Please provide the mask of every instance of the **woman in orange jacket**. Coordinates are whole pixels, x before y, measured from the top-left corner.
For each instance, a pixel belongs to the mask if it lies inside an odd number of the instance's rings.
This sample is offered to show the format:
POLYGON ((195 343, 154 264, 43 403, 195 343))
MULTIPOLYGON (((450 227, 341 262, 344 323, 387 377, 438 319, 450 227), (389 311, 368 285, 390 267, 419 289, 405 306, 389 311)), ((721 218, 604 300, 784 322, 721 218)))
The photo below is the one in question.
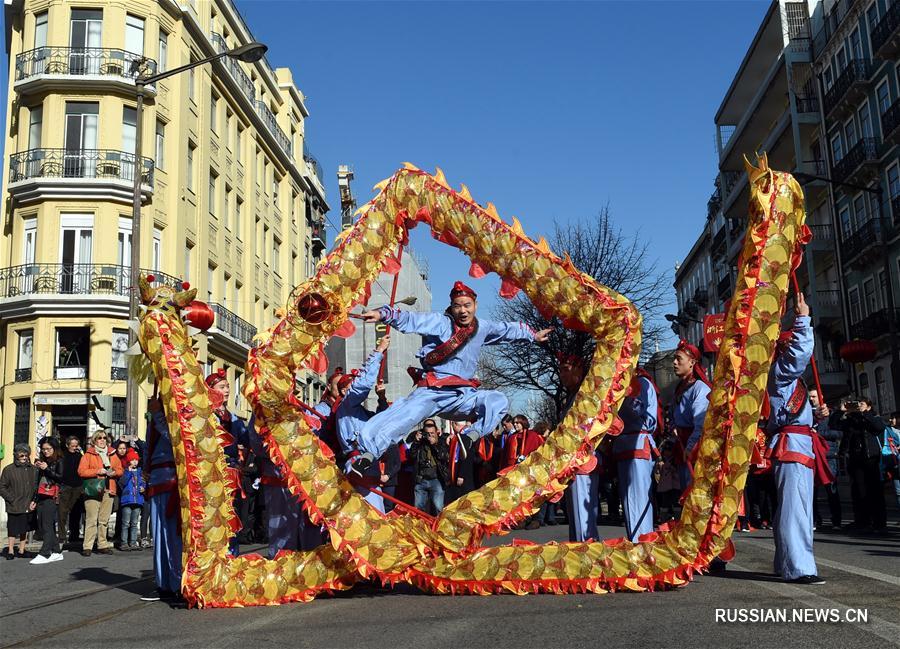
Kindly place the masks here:
POLYGON ((95 540, 97 545, 97 552, 103 554, 111 554, 112 550, 107 537, 108 522, 111 515, 116 491, 116 481, 123 473, 123 467, 116 454, 109 455, 107 432, 100 430, 92 436, 90 445, 80 461, 78 468, 78 475, 85 480, 97 479, 101 481, 102 488, 97 495, 89 495, 91 489, 86 489, 84 502, 85 506, 85 529, 82 556, 91 556, 95 540))

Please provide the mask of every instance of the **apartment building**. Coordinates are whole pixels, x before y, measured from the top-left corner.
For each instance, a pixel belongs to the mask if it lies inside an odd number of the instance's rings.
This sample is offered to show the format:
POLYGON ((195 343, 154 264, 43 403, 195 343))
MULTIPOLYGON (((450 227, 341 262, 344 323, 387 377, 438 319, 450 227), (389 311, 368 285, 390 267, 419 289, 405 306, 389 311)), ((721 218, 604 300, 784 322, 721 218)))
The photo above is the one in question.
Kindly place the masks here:
POLYGON ((829 165, 828 201, 832 204, 838 243, 836 250, 841 270, 839 277, 845 341, 862 340, 873 343, 874 357, 850 367, 853 390, 872 399, 882 414, 900 408, 900 361, 897 354, 900 331, 900 139, 900 4, 897 0, 844 0, 817 4, 814 16, 815 32, 812 51, 819 89, 821 120, 814 134, 829 165))
MULTIPOLYGON (((9 75, 0 257, 0 429, 8 463, 14 442, 31 442, 44 433, 87 436, 94 425, 87 408, 95 395, 110 405, 114 431, 124 430, 127 370, 125 356, 130 278, 132 192, 136 137, 136 78, 181 66, 256 40, 231 0, 190 1, 90 0, 76 4, 57 0, 4 0, 9 75)), ((141 269, 154 275, 158 284, 187 280, 216 313, 215 326, 198 338, 199 356, 207 371, 224 366, 234 386, 231 406, 240 413, 248 413, 240 394, 244 362, 258 327, 269 327, 293 287, 311 274, 325 247, 324 216, 328 209, 321 170, 306 145, 305 122, 309 112, 288 68, 273 69, 265 58, 250 64, 226 57, 147 86, 144 108, 140 188, 143 202, 140 237, 141 269)), ((314 401, 324 387, 318 375, 298 376, 303 397, 314 401)))

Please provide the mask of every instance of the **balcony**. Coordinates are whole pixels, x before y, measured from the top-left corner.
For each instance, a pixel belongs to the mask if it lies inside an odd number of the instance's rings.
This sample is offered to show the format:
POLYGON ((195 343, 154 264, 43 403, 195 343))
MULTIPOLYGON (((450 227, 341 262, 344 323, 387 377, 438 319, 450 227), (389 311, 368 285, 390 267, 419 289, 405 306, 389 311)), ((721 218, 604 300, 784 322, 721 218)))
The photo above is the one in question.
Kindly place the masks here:
POLYGON ((727 229, 723 225, 715 234, 712 239, 710 250, 711 255, 713 258, 717 258, 725 254, 727 250, 727 229))
MULTIPOLYGON (((883 139, 886 147, 893 145, 900 145, 900 97, 881 115, 882 133, 883 139)), ((894 6, 900 6, 899 2, 894 6)))
POLYGON ((264 102, 258 100, 253 103, 256 110, 270 134, 274 137, 279 146, 289 157, 293 158, 292 143, 288 137, 277 124, 277 120, 274 114, 264 102))
MULTIPOLYGON (((134 78, 140 74, 145 76, 155 74, 157 69, 157 62, 140 54, 119 49, 98 48, 42 47, 24 52, 16 56, 14 75, 14 89, 21 94, 38 92, 51 88, 55 91, 68 87, 81 91, 87 88, 105 90, 115 86, 133 93, 135 89, 134 78)), ((147 86, 148 94, 155 94, 155 86, 147 86)))
POLYGON ((324 175, 323 170, 317 159, 308 149, 304 140, 303 147, 303 159, 317 178, 321 186, 324 188, 324 175))
POLYGON ((824 106, 826 117, 831 120, 840 119, 852 112, 858 102, 865 96, 865 92, 869 82, 869 77, 872 66, 868 59, 852 59, 848 64, 846 68, 842 71, 824 97, 824 106))
POLYGON ((314 256, 319 256, 326 248, 326 241, 323 224, 320 224, 313 227, 311 237, 312 251, 314 256))
POLYGON ((835 184, 847 182, 857 184, 863 184, 872 178, 876 173, 879 159, 878 142, 876 138, 869 137, 860 139, 834 166, 831 177, 835 184))
POLYGON ((887 12, 872 31, 870 38, 873 51, 875 56, 887 60, 895 59, 900 51, 900 3, 893 2, 887 12))
MULTIPOLYGON (((9 158, 9 191, 20 204, 51 198, 82 198, 92 200, 109 200, 132 204, 135 155, 129 152, 101 149, 89 149, 75 150, 40 148, 12 154, 9 158)), ((154 182, 154 162, 149 158, 142 158, 141 192, 145 202, 152 195, 154 182)))
POLYGON ((214 327, 247 347, 252 346, 253 338, 257 332, 257 328, 241 318, 221 304, 215 303, 209 305, 216 314, 214 327))
POLYGON ((835 289, 815 290, 816 302, 816 315, 821 319, 840 319, 842 311, 841 295, 839 290, 835 289))
MULTIPOLYGON (((237 60, 227 56, 219 60, 225 68, 246 97, 252 103, 256 103, 256 92, 252 81, 249 76, 245 73, 240 64, 237 60)), ((218 53, 223 53, 230 49, 225 42, 224 38, 220 34, 213 32, 210 36, 210 40, 218 53)))
POLYGON ((890 225, 887 219, 872 217, 863 223, 843 240, 842 250, 844 263, 856 269, 860 269, 875 263, 881 264, 883 254, 881 247, 890 237, 890 225))
POLYGON ((720 300, 726 300, 731 297, 732 291, 731 277, 726 275, 726 276, 720 279, 717 284, 717 294, 720 300))
POLYGON ((889 309, 885 308, 872 313, 850 327, 850 339, 861 339, 874 340, 882 336, 889 335, 892 322, 895 334, 900 328, 900 309, 895 308, 892 314, 889 309))
POLYGON ((718 180, 716 184, 716 189, 710 197, 707 204, 707 216, 708 220, 713 220, 721 209, 722 205, 722 197, 718 185, 718 180))
POLYGON ((796 98, 796 105, 798 114, 812 113, 818 116, 819 110, 819 105, 818 98, 814 96, 798 96, 796 98))
POLYGON ((834 239, 834 230, 832 225, 828 224, 810 224, 809 227, 813 235, 812 241, 827 242, 830 247, 834 239))
POLYGON ((704 287, 698 287, 695 292, 691 299, 695 303, 701 308, 706 309, 709 305, 709 295, 707 289, 704 287))

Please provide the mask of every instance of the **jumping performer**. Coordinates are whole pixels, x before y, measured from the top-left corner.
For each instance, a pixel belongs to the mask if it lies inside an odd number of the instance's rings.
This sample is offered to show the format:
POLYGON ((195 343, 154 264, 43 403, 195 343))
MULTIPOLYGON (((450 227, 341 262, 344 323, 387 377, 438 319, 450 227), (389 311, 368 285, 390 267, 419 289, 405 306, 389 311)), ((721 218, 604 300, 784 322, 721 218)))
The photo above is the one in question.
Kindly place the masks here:
POLYGON ((477 294, 470 288, 457 280, 450 293, 451 304, 445 313, 421 313, 405 312, 386 306, 361 314, 367 322, 383 322, 403 333, 418 333, 424 337, 424 345, 417 355, 423 360, 415 391, 368 421, 359 433, 360 454, 352 460, 352 471, 362 475, 391 443, 400 441, 422 419, 439 414, 451 420, 475 420, 468 434, 469 445, 479 438, 489 434, 498 424, 508 408, 508 398, 499 391, 477 390, 480 384, 474 377, 476 366, 482 346, 522 340, 541 343, 547 341, 551 328, 535 332, 522 322, 508 323, 476 319, 477 294))

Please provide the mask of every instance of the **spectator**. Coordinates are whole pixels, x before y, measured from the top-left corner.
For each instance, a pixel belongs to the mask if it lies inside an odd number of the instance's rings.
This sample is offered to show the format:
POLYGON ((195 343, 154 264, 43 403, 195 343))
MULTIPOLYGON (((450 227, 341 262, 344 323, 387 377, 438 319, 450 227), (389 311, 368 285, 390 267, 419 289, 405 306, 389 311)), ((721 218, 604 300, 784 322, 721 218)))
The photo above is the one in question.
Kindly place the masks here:
MULTIPOLYGON (((78 437, 70 436, 65 441, 65 445, 60 462, 61 466, 61 476, 58 507, 58 538, 60 545, 64 547, 67 540, 67 532, 70 515, 80 500, 83 494, 82 481, 78 474, 78 466, 83 455, 78 437)), ((73 528, 73 533, 77 536, 78 530, 73 528)))
POLYGON ((861 399, 850 398, 842 402, 840 409, 831 416, 829 426, 843 432, 839 450, 841 457, 845 459, 851 483, 851 496, 854 514, 853 528, 858 531, 872 529, 878 533, 886 532, 886 515, 880 463, 881 451, 881 440, 885 427, 885 423, 871 412, 871 402, 867 398, 861 399))
POLYGON ((885 475, 885 479, 891 481, 898 506, 900 506, 900 411, 894 411, 889 418, 889 426, 885 428, 882 449, 882 468, 885 475))
MULTIPOLYGON (((506 454, 505 467, 512 467, 525 461, 526 457, 543 443, 544 438, 535 431, 530 429, 529 420, 523 415, 517 415, 513 418, 514 432, 508 439, 506 446, 506 454)), ((540 511, 522 521, 519 528, 530 529, 536 529, 540 527, 540 511)))
MULTIPOLYGON (((113 513, 116 513, 115 526, 113 537, 116 549, 121 549, 120 544, 120 539, 122 536, 122 522, 120 496, 116 494, 113 505, 113 513)), ((131 446, 126 440, 119 438, 113 446, 113 451, 118 457, 123 469, 127 467, 126 455, 131 446)))
MULTIPOLYGON (((822 403, 817 389, 812 388, 808 391, 810 404, 814 410, 814 427, 816 431, 828 445, 828 450, 826 458, 831 471, 836 479, 823 487, 828 501, 831 519, 831 525, 834 530, 840 530, 842 521, 842 511, 837 478, 839 473, 838 460, 838 452, 842 436, 842 431, 829 427, 829 418, 819 416, 817 411, 822 403)), ((818 493, 820 486, 816 485, 813 505, 814 509, 814 521, 816 526, 823 525, 818 506, 818 493)))
POLYGON ((91 444, 79 463, 78 474, 85 480, 85 528, 82 554, 87 557, 91 555, 96 540, 97 552, 103 554, 112 554, 107 536, 108 524, 116 491, 116 479, 123 474, 123 468, 117 454, 109 455, 107 443, 108 438, 106 432, 102 430, 95 433, 91 439, 91 444))
MULTIPOLYGON (((380 489, 385 493, 390 496, 396 497, 396 493, 402 461, 400 450, 398 444, 391 444, 378 463, 380 471, 379 479, 380 485, 380 489)), ((388 499, 384 500, 385 513, 389 513, 395 507, 395 503, 388 499)))
POLYGON ((422 430, 414 432, 414 440, 409 451, 413 461, 415 481, 414 491, 415 497, 415 507, 426 512, 430 506, 435 515, 440 513, 444 506, 444 490, 449 478, 449 452, 448 445, 441 440, 435 421, 431 419, 425 419, 422 430))
POLYGON ((55 438, 51 437, 44 437, 39 442, 40 456, 35 462, 38 473, 37 483, 31 506, 37 513, 39 528, 43 531, 42 545, 38 554, 30 563, 37 565, 62 560, 63 556, 61 552, 55 525, 58 517, 57 504, 60 483, 62 479, 59 442, 55 438))
POLYGON ((33 498, 36 482, 38 478, 38 470, 30 461, 31 452, 29 446, 25 444, 19 444, 14 447, 14 463, 6 466, 0 474, 0 496, 6 502, 8 546, 6 560, 14 559, 14 546, 18 542, 19 548, 18 555, 25 558, 26 537, 29 530, 29 516, 34 507, 33 498))
POLYGON ((126 468, 118 479, 119 507, 118 515, 122 520, 120 528, 119 547, 121 551, 141 550, 142 548, 139 542, 139 535, 140 519, 145 499, 146 483, 139 467, 140 460, 137 452, 129 448, 124 456, 126 468))
POLYGON ((777 506, 777 492, 775 483, 773 466, 768 449, 769 439, 767 433, 768 422, 767 418, 760 418, 757 426, 755 446, 751 455, 751 460, 745 492, 748 498, 750 526, 760 529, 772 529, 772 523, 777 506))
POLYGON ((469 422, 458 422, 454 421, 451 425, 453 433, 450 438, 448 453, 450 466, 448 483, 445 500, 445 504, 455 501, 475 488, 474 477, 474 462, 477 444, 467 449, 465 444, 459 442, 463 439, 469 428, 469 422))

